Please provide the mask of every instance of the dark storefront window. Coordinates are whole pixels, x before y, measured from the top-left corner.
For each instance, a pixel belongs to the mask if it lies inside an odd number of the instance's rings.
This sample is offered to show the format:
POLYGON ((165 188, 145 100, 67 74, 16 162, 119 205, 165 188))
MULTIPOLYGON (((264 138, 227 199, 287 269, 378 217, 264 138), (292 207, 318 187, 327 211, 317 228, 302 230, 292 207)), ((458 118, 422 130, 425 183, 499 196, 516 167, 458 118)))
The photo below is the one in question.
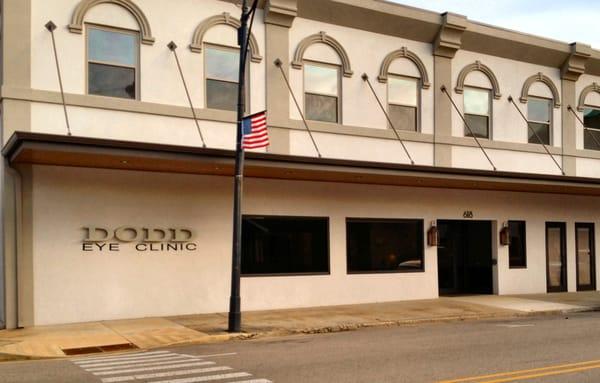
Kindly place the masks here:
POLYGON ((346 224, 347 230, 347 272, 352 273, 419 271, 424 271, 424 255, 423 220, 385 220, 363 219, 348 219, 346 224))
POLYGON ((242 275, 304 274, 329 273, 329 245, 328 218, 288 217, 262 216, 247 216, 243 218, 242 261, 242 275))
POLYGON ((526 257, 526 225, 524 221, 508 221, 510 235, 509 256, 509 268, 524 268, 527 266, 526 257))

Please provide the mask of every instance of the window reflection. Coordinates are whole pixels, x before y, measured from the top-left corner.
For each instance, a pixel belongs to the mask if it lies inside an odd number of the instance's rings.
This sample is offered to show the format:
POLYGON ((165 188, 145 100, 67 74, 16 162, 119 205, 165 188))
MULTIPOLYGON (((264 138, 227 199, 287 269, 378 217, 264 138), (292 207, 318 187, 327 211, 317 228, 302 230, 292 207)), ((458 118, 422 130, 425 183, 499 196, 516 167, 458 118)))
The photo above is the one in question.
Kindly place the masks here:
POLYGON ((307 119, 311 120, 335 123, 340 121, 339 110, 340 101, 339 98, 339 68, 335 67, 313 64, 304 64, 304 71, 305 105, 305 115, 307 119))
POLYGON ((138 45, 139 37, 137 33, 126 31, 117 31, 101 29, 97 27, 89 27, 87 31, 88 57, 88 94, 134 99, 137 97, 137 89, 138 45))

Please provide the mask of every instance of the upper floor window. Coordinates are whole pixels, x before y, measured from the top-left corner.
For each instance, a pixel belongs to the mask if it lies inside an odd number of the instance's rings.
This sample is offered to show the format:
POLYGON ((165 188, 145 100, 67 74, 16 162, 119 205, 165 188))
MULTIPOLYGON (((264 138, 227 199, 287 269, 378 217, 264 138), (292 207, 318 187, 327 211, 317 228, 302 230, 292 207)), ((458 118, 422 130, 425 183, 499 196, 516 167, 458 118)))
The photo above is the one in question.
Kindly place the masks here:
MULTIPOLYGON (((207 46, 205 52, 206 106, 208 108, 235 111, 237 110, 238 96, 237 97, 239 78, 239 50, 234 48, 207 46)), ((248 84, 245 89, 249 89, 248 84)))
POLYGON ((311 120, 335 123, 340 123, 340 71, 338 66, 324 64, 308 63, 304 63, 304 70, 305 106, 305 114, 307 119, 311 120))
POLYGON ((388 110, 389 116, 395 128, 401 130, 418 131, 418 103, 420 90, 419 79, 407 77, 393 76, 390 75, 388 79, 388 110))
POLYGON ((469 129, 465 127, 465 136, 471 137, 473 135, 479 138, 490 138, 491 122, 491 92, 487 89, 464 87, 464 116, 469 128, 472 130, 472 135, 469 129))
POLYGON ((88 94, 133 99, 139 98, 139 87, 138 83, 139 73, 139 33, 137 32, 88 26, 87 31, 87 46, 88 94))
POLYGON ((584 149, 596 150, 600 150, 600 109, 592 108, 588 107, 583 110, 584 120, 584 149))
POLYGON ((528 111, 528 122, 530 129, 528 129, 528 142, 536 144, 542 143, 546 145, 550 144, 552 117, 552 100, 543 98, 536 98, 530 97, 527 103, 528 111))

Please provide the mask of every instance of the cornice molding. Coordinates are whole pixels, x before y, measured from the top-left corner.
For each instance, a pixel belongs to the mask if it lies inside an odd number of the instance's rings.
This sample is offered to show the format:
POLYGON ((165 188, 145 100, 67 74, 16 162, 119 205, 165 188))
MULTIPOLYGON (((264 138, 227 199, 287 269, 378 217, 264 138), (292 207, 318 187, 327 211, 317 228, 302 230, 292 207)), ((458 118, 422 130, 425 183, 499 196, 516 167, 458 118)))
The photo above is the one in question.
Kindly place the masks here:
POLYGON ((462 94, 464 91, 464 83, 468 74, 474 71, 479 71, 486 75, 490 81, 492 86, 493 94, 494 99, 501 99, 501 94, 499 84, 497 78, 491 69, 487 66, 483 64, 479 61, 477 61, 464 67, 458 75, 457 84, 455 88, 455 93, 462 94))
POLYGON ((599 94, 600 94, 600 85, 599 85, 595 82, 583 89, 581 93, 580 92, 579 100, 577 108, 578 111, 584 111, 586 104, 585 102, 587 97, 589 93, 595 92, 599 94))
POLYGON ((541 82, 545 84, 550 90, 553 96, 553 103, 555 108, 559 108, 561 104, 560 101, 560 96, 557 88, 553 82, 549 77, 545 75, 540 72, 526 79, 522 88, 520 99, 519 99, 521 103, 527 103, 529 96, 529 90, 532 85, 536 82, 541 82))
POLYGON ((344 77, 352 77, 353 73, 348 55, 342 45, 337 40, 330 36, 325 32, 320 32, 320 33, 308 36, 299 43, 296 49, 293 60, 291 64, 294 69, 302 69, 303 65, 303 57, 307 48, 314 44, 320 43, 328 45, 336 51, 342 62, 342 68, 344 77))
POLYGON ((382 83, 387 83, 388 77, 389 67, 391 66, 392 62, 398 59, 404 58, 409 60, 415 64, 420 74, 421 80, 421 85, 424 90, 430 88, 431 84, 429 81, 429 77, 425 66, 421 59, 413 52, 404 47, 400 49, 392 52, 387 55, 384 59, 382 63, 380 68, 380 72, 378 77, 378 81, 382 83))
POLYGON ((265 6, 264 19, 265 24, 272 24, 290 28, 298 12, 297 5, 297 0, 268 0, 265 6))
POLYGON ((71 21, 68 27, 69 31, 78 34, 83 34, 83 25, 85 16, 90 9, 101 4, 114 4, 122 7, 129 11, 136 20, 140 28, 142 44, 153 45, 156 39, 152 35, 151 28, 147 18, 141 9, 131 0, 82 0, 76 7, 73 13, 71 21))
POLYGON ((561 68, 561 78, 565 80, 577 81, 581 75, 585 73, 586 68, 586 64, 592 53, 592 49, 590 45, 579 43, 570 43, 571 52, 568 58, 563 64, 561 68))
MULTIPOLYGON (((204 37, 208 30, 218 25, 226 25, 232 27, 237 31, 241 24, 240 20, 232 16, 227 12, 207 18, 200 23, 195 30, 193 36, 192 41, 189 47, 192 52, 197 53, 202 53, 203 47, 204 37)), ((259 63, 262 61, 257 41, 254 35, 251 33, 249 42, 250 48, 250 57, 252 62, 259 63)))
POLYGON ((453 58, 458 50, 461 48, 462 42, 462 36, 467 27, 468 22, 467 17, 452 13, 447 12, 442 14, 442 22, 438 33, 433 43, 433 54, 436 56, 440 56, 449 58, 453 58))

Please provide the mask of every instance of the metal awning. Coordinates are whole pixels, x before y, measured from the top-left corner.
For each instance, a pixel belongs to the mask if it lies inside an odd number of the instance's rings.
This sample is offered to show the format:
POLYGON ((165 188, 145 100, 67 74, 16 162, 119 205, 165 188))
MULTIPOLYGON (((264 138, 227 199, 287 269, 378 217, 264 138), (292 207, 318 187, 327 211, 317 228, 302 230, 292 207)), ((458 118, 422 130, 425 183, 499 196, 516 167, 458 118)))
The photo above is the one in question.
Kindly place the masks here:
MULTIPOLYGON (((600 179, 592 178, 453 168, 360 161, 248 152, 246 156, 245 176, 251 178, 298 180, 363 184, 507 191, 583 195, 600 195, 600 179)), ((126 141, 15 131, 1 152, 11 165, 24 164, 49 165, 209 175, 233 176, 235 151, 229 150, 126 141)))

